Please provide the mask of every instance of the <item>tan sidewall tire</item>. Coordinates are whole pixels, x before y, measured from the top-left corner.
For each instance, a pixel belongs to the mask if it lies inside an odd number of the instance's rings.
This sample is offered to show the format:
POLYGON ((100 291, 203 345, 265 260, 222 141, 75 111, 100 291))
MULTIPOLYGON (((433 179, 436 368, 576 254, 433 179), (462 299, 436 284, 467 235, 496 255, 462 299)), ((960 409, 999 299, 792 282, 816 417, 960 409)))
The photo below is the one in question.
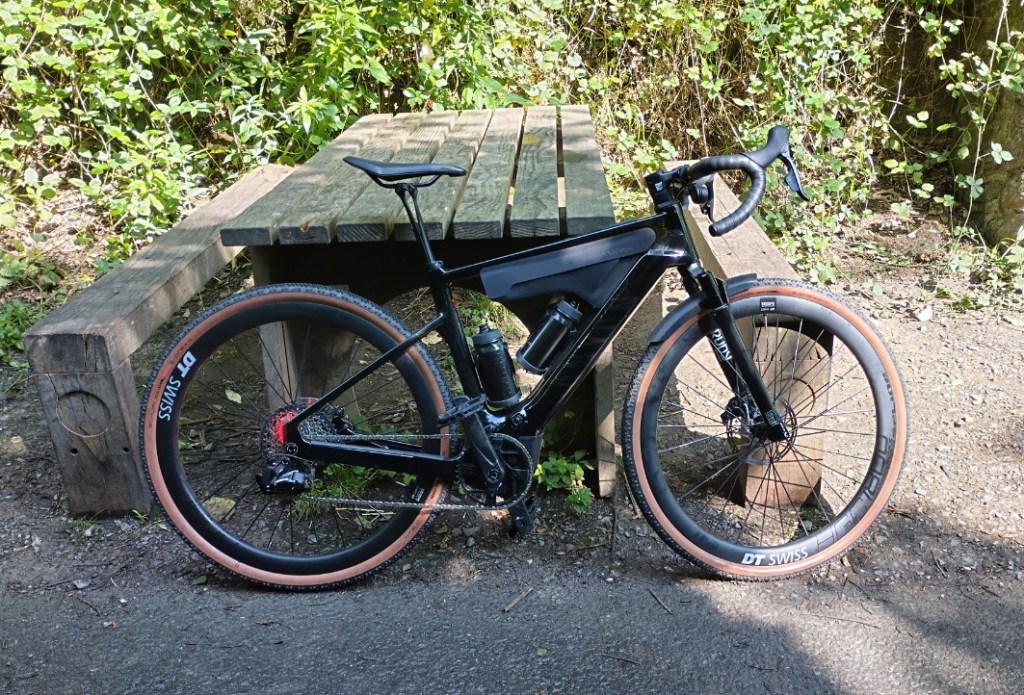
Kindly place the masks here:
MULTIPOLYGON (((262 294, 231 304, 192 327, 182 341, 169 352, 151 381, 142 423, 144 461, 151 486, 168 518, 182 536, 202 554, 231 572, 256 582, 280 587, 307 588, 344 584, 368 574, 392 561, 417 537, 431 517, 432 510, 423 509, 402 534, 377 554, 358 564, 330 573, 303 575, 294 575, 271 572, 241 563, 212 545, 200 534, 180 511, 163 477, 157 449, 156 432, 160 398, 173 369, 194 344, 212 328, 240 313, 274 301, 317 301, 353 313, 386 332, 398 343, 405 338, 398 330, 373 312, 328 294, 310 294, 299 291, 291 293, 262 294)), ((438 414, 446 409, 445 399, 430 368, 416 351, 411 351, 410 355, 432 390, 438 414)), ((426 506, 441 501, 445 489, 442 481, 435 481, 422 501, 426 506)), ((447 454, 447 440, 441 440, 441 455, 447 454)))
MULTIPOLYGON (((637 485, 645 503, 662 533, 687 554, 716 571, 730 576, 754 579, 764 579, 799 574, 843 554, 867 529, 885 508, 898 479, 905 453, 908 421, 902 383, 897 369, 886 346, 873 329, 856 311, 831 296, 800 285, 778 284, 760 284, 730 297, 731 303, 768 295, 788 296, 807 300, 826 308, 854 327, 867 341, 881 362, 887 380, 891 387, 895 408, 894 416, 895 426, 892 458, 881 488, 865 514, 849 531, 823 550, 796 561, 776 566, 756 566, 727 561, 703 549, 686 538, 672 523, 659 505, 644 467, 640 438, 637 434, 631 444, 637 485)), ((632 432, 640 434, 645 400, 655 373, 674 343, 703 317, 697 314, 682 325, 664 341, 645 371, 633 413, 632 432)))

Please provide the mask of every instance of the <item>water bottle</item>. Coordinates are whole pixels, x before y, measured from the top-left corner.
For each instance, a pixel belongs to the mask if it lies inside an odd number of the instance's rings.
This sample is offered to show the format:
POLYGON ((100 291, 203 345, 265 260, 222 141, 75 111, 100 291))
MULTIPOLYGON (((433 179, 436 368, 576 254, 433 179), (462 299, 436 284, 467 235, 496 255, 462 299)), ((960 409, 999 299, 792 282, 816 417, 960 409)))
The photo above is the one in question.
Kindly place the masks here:
POLYGON ((489 406, 498 409, 517 403, 521 397, 521 392, 516 382, 514 365, 500 331, 491 328, 485 324, 480 326, 479 331, 472 339, 474 357, 486 400, 489 406))
POLYGON ((548 309, 526 343, 517 354, 517 360, 525 370, 534 374, 543 374, 549 366, 551 359, 566 338, 573 330, 582 316, 581 312, 566 300, 561 300, 548 309))

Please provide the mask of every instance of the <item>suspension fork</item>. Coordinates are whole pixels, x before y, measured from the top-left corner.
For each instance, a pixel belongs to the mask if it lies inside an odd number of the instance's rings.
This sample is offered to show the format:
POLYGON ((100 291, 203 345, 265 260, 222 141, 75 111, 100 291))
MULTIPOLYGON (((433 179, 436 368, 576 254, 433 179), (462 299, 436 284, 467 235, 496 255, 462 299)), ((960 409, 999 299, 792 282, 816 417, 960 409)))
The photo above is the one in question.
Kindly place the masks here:
POLYGON ((774 405, 773 401, 742 337, 732 314, 723 283, 695 263, 686 271, 704 295, 704 309, 710 311, 710 320, 713 327, 710 338, 716 358, 728 383, 736 396, 743 398, 748 393, 762 416, 764 425, 764 435, 769 441, 779 442, 788 439, 789 433, 774 405))

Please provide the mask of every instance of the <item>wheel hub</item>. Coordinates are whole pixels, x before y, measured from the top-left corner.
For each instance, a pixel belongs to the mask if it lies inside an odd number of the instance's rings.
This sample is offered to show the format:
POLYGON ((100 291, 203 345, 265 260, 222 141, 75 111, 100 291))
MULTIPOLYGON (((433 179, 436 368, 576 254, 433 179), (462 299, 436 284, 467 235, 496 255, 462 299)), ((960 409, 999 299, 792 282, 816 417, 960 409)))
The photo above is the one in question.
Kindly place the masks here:
POLYGON ((256 481, 262 491, 271 494, 298 494, 312 489, 313 477, 307 465, 292 458, 298 449, 296 444, 287 440, 287 424, 316 400, 308 398, 295 401, 277 409, 266 418, 260 432, 260 449, 266 462, 264 468, 256 474, 256 481))
POLYGON ((795 411, 787 400, 776 396, 774 406, 789 435, 782 441, 772 441, 767 435, 768 425, 754 405, 747 400, 736 397, 732 398, 721 415, 721 420, 731 434, 750 442, 752 451, 763 452, 763 456, 754 456, 755 461, 764 458, 763 463, 778 461, 791 451, 797 434, 797 417, 795 411))

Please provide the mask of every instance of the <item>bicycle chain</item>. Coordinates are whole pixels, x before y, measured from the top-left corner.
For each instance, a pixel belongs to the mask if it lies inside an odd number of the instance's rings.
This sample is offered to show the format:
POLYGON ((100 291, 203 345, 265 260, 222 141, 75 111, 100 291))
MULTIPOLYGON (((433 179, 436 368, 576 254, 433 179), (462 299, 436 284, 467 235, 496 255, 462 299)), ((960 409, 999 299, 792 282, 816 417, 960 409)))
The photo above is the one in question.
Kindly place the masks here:
MULTIPOLYGON (((527 479, 526 487, 517 496, 500 504, 484 504, 442 503, 432 504, 387 500, 373 500, 357 498, 306 496, 305 499, 319 503, 346 506, 358 505, 392 509, 415 509, 435 511, 482 511, 507 509, 525 500, 532 487, 532 473, 527 479)), ((344 435, 317 433, 319 439, 330 442, 365 441, 369 440, 380 441, 380 435, 344 435)), ((498 439, 510 443, 519 450, 528 467, 532 472, 532 458, 526 447, 516 439, 508 435, 497 433, 490 435, 491 440, 498 439)), ((447 434, 431 435, 412 435, 388 434, 389 439, 429 440, 456 439, 454 435, 447 434)), ((460 486, 465 485, 460 470, 457 481, 460 486)))

